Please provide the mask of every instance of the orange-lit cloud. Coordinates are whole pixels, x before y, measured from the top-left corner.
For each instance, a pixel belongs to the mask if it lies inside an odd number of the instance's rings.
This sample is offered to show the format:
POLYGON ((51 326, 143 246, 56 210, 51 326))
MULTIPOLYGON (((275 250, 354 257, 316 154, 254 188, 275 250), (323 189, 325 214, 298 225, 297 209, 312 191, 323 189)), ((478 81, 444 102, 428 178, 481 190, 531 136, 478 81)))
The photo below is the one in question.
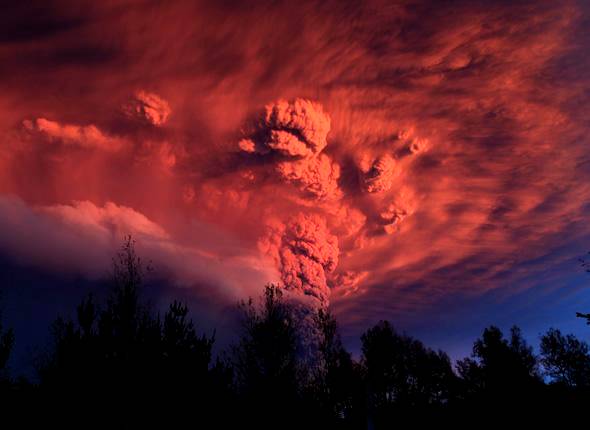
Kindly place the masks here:
POLYGON ((84 148, 99 149, 109 151, 116 151, 120 149, 122 145, 121 140, 106 135, 93 125, 84 126, 65 124, 61 124, 55 121, 48 120, 44 118, 39 118, 35 120, 24 120, 23 124, 26 129, 32 132, 38 132, 50 142, 57 142, 69 145, 76 145, 84 148))
POLYGON ((140 90, 134 94, 134 98, 123 106, 123 111, 131 118, 135 118, 141 121, 144 121, 155 126, 161 126, 166 123, 171 112, 170 106, 166 100, 164 100, 156 94, 150 93, 140 90))
POLYGON ((365 158, 360 165, 360 170, 362 173, 362 180, 364 188, 370 193, 382 192, 390 190, 393 184, 392 184, 396 170, 395 160, 388 153, 377 158, 371 162, 365 158))
POLYGON ((330 295, 327 283, 327 275, 334 271, 337 265, 339 252, 337 237, 329 233, 325 220, 316 215, 298 214, 284 223, 274 220, 268 224, 267 234, 260 239, 259 244, 261 251, 274 259, 281 273, 281 279, 287 289, 317 298, 320 303, 326 305, 330 295))
POLYGON ((240 141, 239 146, 243 151, 265 154, 272 152, 289 157, 308 157, 316 155, 327 146, 327 136, 330 130, 330 117, 325 114, 321 105, 312 101, 298 98, 292 101, 280 100, 266 106, 264 111, 250 126, 250 135, 240 141))
MULTIPOLYGON (((70 0, 44 2, 34 19, 16 4, 1 20, 0 46, 7 59, 0 68, 0 193, 20 197, 23 212, 32 211, 31 224, 60 211, 62 223, 75 215, 80 237, 116 224, 112 238, 128 230, 158 227, 167 249, 198 249, 229 270, 241 274, 243 259, 261 259, 268 281, 280 279, 290 288, 332 303, 341 314, 367 318, 428 303, 457 292, 476 294, 509 284, 520 265, 546 254, 568 237, 590 233, 586 219, 589 211, 588 124, 588 8, 585 2, 426 2, 230 2, 98 2, 83 9, 70 0), (199 244, 205 230, 216 231, 199 244)), ((151 250, 169 266, 175 252, 151 250)), ((2 248, 8 253, 16 244, 6 239, 2 248)), ((203 269, 209 278, 225 274, 203 269)), ((44 251, 52 250, 48 236, 44 251)))
POLYGON ((317 157, 293 161, 284 161, 277 164, 276 169, 281 178, 298 186, 305 192, 320 199, 327 198, 337 198, 339 193, 338 182, 340 175, 340 167, 324 154, 321 154, 317 157))

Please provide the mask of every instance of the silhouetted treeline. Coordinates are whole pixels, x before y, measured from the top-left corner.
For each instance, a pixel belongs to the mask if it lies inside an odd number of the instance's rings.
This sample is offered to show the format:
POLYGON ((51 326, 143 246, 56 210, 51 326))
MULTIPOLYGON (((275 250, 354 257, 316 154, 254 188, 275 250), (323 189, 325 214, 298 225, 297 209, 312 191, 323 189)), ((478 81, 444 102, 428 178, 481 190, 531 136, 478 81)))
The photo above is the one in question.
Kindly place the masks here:
POLYGON ((379 323, 362 334, 360 359, 355 360, 342 343, 335 318, 326 310, 312 310, 285 297, 279 287, 268 285, 262 298, 240 303, 241 327, 237 343, 216 358, 211 355, 215 337, 199 333, 185 305, 174 301, 163 315, 153 310, 141 295, 144 269, 129 238, 114 261, 111 294, 102 304, 89 295, 77 307, 75 320, 58 318, 52 326, 52 345, 37 361, 37 378, 34 382, 11 379, 6 367, 14 341, 13 332, 0 324, 0 389, 3 420, 19 418, 22 425, 31 420, 78 428, 124 428, 189 426, 193 428, 263 428, 384 429, 431 425, 483 424, 497 420, 513 420, 516 415, 528 421, 584 413, 590 397, 590 355, 587 343, 552 328, 541 336, 538 356, 514 326, 506 337, 497 327, 487 327, 473 345, 472 355, 453 364, 446 353, 428 348, 422 342, 395 329, 387 320, 379 323))

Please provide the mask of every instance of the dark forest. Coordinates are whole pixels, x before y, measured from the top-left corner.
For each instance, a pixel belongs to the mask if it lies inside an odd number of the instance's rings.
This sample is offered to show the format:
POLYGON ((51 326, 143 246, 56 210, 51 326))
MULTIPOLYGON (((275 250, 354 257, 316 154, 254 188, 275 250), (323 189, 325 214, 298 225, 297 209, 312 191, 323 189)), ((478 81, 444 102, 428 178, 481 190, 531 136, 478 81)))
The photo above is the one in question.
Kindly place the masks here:
POLYGON ((583 414, 590 396, 590 352, 586 342, 551 327, 541 337, 537 355, 515 325, 508 334, 493 326, 484 328, 480 337, 474 341, 472 355, 453 363, 444 351, 431 349, 419 340, 396 330, 394 322, 382 321, 363 332, 361 356, 356 360, 340 341, 337 322, 328 309, 312 309, 284 297, 280 286, 267 285, 262 296, 237 303, 241 316, 241 329, 237 343, 213 357, 214 335, 201 334, 186 305, 175 300, 161 316, 141 297, 146 269, 134 250, 134 243, 129 237, 113 261, 111 293, 105 303, 98 303, 91 295, 80 300, 74 319, 57 318, 51 328, 52 342, 46 353, 36 357, 36 379, 12 376, 7 364, 15 339, 7 321, 0 328, 0 362, 3 415, 7 421, 50 423, 63 427, 85 428, 104 425, 110 428, 138 428, 160 424, 167 428, 179 425, 194 428, 290 428, 377 429, 429 425, 458 425, 472 422, 523 419, 528 422, 583 414))

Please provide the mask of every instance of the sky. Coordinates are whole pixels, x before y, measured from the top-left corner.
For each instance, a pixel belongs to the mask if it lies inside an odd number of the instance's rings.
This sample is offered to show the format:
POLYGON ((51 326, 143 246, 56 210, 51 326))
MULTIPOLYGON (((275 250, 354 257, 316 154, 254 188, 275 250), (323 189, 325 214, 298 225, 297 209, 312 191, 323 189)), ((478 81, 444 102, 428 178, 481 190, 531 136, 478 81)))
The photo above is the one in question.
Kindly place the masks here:
POLYGON ((87 291, 103 291, 112 257, 128 233, 135 239, 138 253, 155 268, 151 298, 158 303, 179 295, 191 304, 195 319, 205 328, 232 326, 227 313, 240 299, 259 296, 267 282, 277 283, 312 307, 329 307, 338 318, 345 341, 354 350, 361 332, 382 318, 458 358, 469 353, 472 341, 490 323, 505 329, 517 323, 533 343, 551 325, 589 340, 589 330, 574 312, 590 310, 590 277, 578 263, 590 250, 590 55, 590 7, 586 1, 151 1, 99 1, 49 0, 7 2, 0 20, 0 277, 5 321, 15 327, 20 356, 46 336, 48 324, 58 312, 67 313, 87 291))

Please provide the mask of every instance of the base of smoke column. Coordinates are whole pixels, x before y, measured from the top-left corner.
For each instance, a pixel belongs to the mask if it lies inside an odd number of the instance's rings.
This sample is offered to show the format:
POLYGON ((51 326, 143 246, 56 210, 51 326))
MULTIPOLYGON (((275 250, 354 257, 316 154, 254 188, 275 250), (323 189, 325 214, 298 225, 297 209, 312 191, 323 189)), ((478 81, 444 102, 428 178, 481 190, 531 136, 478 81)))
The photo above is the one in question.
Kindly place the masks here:
POLYGON ((325 310, 328 305, 327 301, 323 302, 312 296, 305 295, 295 291, 290 291, 282 287, 284 302, 289 305, 294 322, 302 335, 299 341, 301 342, 299 346, 300 352, 304 361, 315 362, 318 358, 317 354, 319 353, 320 340, 322 336, 316 323, 316 317, 321 309, 325 310))
POLYGON ((326 309, 329 305, 329 300, 321 300, 316 297, 311 295, 303 294, 299 291, 286 288, 284 286, 280 286, 281 290, 283 293, 283 298, 285 302, 296 307, 300 307, 309 309, 311 311, 316 311, 316 312, 320 309, 326 309))

